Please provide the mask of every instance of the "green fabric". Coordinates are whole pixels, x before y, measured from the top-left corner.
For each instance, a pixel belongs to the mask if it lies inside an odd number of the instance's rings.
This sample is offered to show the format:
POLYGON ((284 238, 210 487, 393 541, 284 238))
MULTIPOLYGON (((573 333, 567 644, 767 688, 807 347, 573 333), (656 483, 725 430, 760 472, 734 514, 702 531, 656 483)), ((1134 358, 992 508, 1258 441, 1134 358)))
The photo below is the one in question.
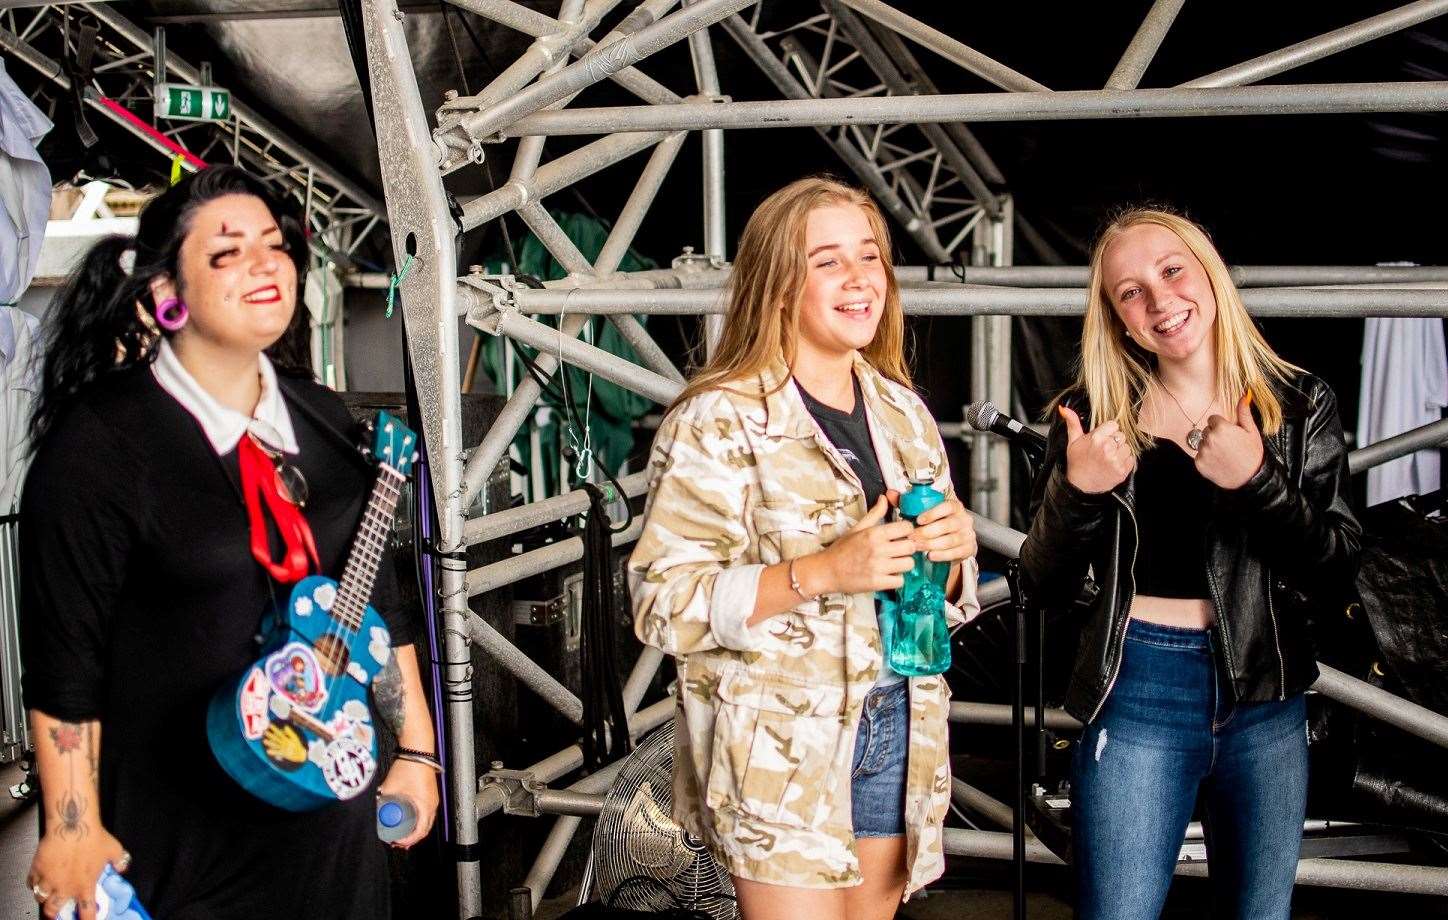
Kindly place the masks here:
MULTIPOLYGON (((572 422, 581 447, 584 432, 584 417, 587 413, 594 461, 615 475, 634 450, 633 422, 654 408, 654 402, 597 376, 592 380, 592 412, 587 407, 590 374, 565 364, 567 387, 579 414, 572 422)), ((564 407, 546 393, 539 402, 555 410, 539 428, 544 477, 549 494, 557 494, 578 484, 570 465, 569 481, 559 486, 560 445, 568 441, 563 429, 564 407)), ((550 212, 588 261, 596 259, 609 233, 599 220, 581 214, 550 212)), ((514 272, 532 275, 544 281, 565 278, 567 274, 537 238, 530 233, 523 242, 514 272)), ((606 317, 594 317, 579 338, 634 363, 640 363, 637 353, 606 317)), ((502 389, 503 341, 497 337, 484 337, 482 367, 501 393, 502 389)), ((630 250, 619 267, 622 272, 657 268, 657 263, 630 250)), ((529 426, 525 426, 514 442, 525 466, 531 466, 529 426)), ((514 357, 513 381, 525 380, 529 374, 521 359, 514 357)), ((541 316, 536 319, 556 328, 559 317, 541 316)), ((536 358, 537 351, 515 342, 514 347, 536 358)), ((490 262, 499 263, 504 260, 497 254, 490 262)), ((647 323, 647 316, 638 316, 640 323, 647 323)), ((561 378, 556 374, 552 379, 556 385, 561 378)), ((545 496, 532 496, 533 501, 545 496)))

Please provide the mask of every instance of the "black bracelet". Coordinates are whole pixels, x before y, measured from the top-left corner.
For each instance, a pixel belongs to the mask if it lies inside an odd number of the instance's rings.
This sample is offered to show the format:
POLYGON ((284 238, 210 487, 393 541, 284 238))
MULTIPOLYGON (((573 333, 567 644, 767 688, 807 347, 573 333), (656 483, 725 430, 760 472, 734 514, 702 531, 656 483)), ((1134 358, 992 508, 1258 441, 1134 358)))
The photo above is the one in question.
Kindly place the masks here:
POLYGON ((436 755, 431 752, 406 747, 399 745, 396 749, 397 755, 412 755, 410 756, 425 758, 430 760, 437 761, 436 755))

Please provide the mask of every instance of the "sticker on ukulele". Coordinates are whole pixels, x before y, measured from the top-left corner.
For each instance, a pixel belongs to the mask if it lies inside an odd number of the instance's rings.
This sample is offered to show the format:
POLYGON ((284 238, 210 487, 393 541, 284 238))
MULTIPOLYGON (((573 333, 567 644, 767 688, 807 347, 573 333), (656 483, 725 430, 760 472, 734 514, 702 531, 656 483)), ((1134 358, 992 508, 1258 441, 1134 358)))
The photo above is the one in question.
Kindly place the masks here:
POLYGON ((262 737, 262 746, 269 760, 281 769, 292 771, 298 769, 306 762, 308 755, 307 747, 300 732, 291 724, 283 722, 269 724, 262 737))
POLYGON ((338 736, 326 744, 320 758, 323 777, 329 787, 340 800, 347 800, 361 793, 368 785, 375 770, 375 762, 369 750, 350 734, 338 736))
POLYGON ((269 723, 268 714, 268 698, 271 692, 271 688, 261 668, 254 667, 243 684, 239 699, 239 711, 243 734, 248 741, 256 741, 262 737, 269 723))
POLYGON ((309 647, 292 641, 266 659, 266 673, 274 690, 293 704, 309 712, 315 712, 320 709, 327 696, 322 677, 322 672, 315 655, 309 647))

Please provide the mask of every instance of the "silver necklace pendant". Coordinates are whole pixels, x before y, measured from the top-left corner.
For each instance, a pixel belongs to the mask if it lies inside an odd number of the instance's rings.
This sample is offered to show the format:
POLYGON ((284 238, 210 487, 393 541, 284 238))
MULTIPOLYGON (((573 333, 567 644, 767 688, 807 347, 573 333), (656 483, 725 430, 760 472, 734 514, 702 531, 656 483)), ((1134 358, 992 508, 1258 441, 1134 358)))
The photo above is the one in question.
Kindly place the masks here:
POLYGON ((1193 427, 1186 436, 1186 444, 1194 451, 1199 450, 1205 432, 1202 429, 1193 427))

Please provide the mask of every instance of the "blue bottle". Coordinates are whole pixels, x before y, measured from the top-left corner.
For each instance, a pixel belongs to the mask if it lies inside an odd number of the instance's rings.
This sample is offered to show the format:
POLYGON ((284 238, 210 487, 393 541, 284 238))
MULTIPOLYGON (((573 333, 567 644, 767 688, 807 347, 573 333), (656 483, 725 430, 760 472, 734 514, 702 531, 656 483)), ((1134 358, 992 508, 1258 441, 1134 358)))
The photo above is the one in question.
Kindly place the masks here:
MULTIPOLYGON (((134 890, 128 881, 107 862, 98 879, 95 892, 96 920, 150 920, 150 916, 136 899, 134 890)), ((58 913, 59 920, 76 920, 77 911, 73 900, 58 913)))
POLYGON ((407 837, 415 829, 417 817, 416 811, 411 802, 403 796, 379 795, 377 801, 377 830, 379 839, 388 844, 407 837))
MULTIPOLYGON (((944 613, 944 596, 951 563, 930 561, 925 552, 915 552, 912 570, 904 574, 904 582, 892 604, 881 604, 882 636, 885 657, 891 669, 905 676, 924 676, 942 673, 949 668, 951 659, 950 638, 944 613)), ((933 487, 929 470, 921 470, 910 478, 911 488, 899 499, 900 518, 914 523, 921 514, 945 500, 945 495, 933 487)))

